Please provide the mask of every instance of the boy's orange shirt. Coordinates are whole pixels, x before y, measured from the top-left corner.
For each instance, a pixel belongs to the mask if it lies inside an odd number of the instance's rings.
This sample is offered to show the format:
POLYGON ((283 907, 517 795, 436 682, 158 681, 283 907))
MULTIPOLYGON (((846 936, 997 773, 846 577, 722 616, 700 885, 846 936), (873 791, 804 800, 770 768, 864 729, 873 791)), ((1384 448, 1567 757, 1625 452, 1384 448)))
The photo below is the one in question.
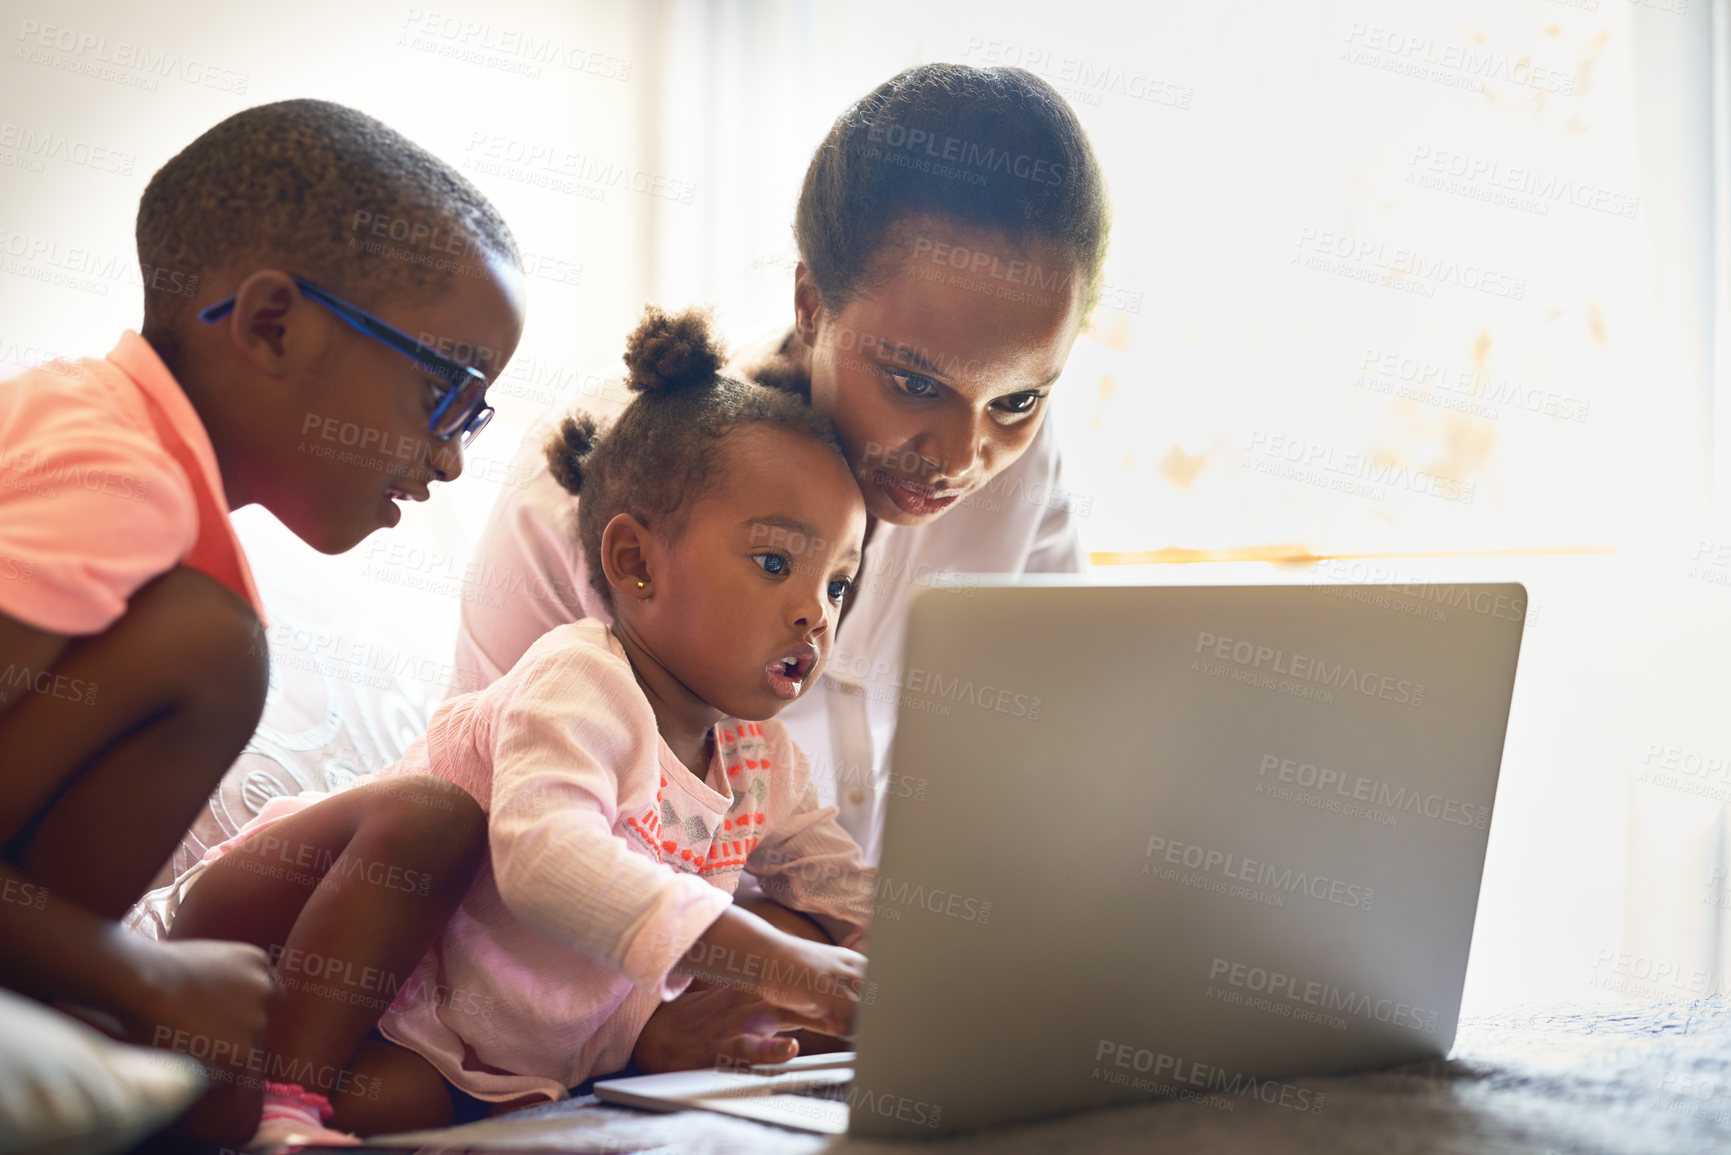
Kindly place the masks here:
POLYGON ((262 605, 243 549, 233 529, 214 449, 197 413, 163 362, 138 333, 128 330, 105 359, 84 359, 40 367, 0 384, 0 611, 38 629, 69 636, 99 634, 125 613, 128 600, 145 582, 182 564, 204 572, 250 603, 263 621, 262 605))

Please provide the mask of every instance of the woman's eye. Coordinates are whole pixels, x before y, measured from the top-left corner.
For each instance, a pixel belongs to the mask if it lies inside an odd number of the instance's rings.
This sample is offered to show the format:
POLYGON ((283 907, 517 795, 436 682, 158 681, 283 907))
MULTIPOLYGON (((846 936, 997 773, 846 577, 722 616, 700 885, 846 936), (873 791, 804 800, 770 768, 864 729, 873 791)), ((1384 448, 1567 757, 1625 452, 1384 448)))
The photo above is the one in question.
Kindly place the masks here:
POLYGON ((423 406, 430 415, 436 409, 449 387, 442 381, 436 381, 429 378, 424 378, 423 406))
POLYGON ((851 591, 853 584, 850 579, 839 578, 830 580, 828 591, 829 595, 832 601, 840 602, 851 591))
POLYGON ((935 395, 939 387, 933 379, 917 374, 891 369, 887 373, 900 384, 900 390, 908 396, 924 398, 935 395))
POLYGON ((1042 398, 1042 394, 1029 392, 1010 395, 1000 399, 996 404, 1006 411, 1013 413, 1026 413, 1032 411, 1042 398))
POLYGON ((786 556, 776 553, 760 553, 751 555, 751 559, 767 573, 776 576, 780 576, 790 571, 790 564, 786 556))

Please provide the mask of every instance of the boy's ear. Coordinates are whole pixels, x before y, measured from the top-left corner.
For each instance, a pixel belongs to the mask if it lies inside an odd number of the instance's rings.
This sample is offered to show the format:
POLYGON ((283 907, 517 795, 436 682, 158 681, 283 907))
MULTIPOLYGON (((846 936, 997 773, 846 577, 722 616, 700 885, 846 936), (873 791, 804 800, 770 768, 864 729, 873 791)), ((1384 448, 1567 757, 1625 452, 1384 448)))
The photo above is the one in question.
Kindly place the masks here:
POLYGON ((821 298, 817 285, 805 263, 801 261, 796 264, 795 277, 795 301, 796 331, 801 341, 808 346, 815 344, 817 328, 822 314, 821 298))
POLYGON ((603 531, 600 552, 600 560, 609 586, 616 595, 646 601, 654 594, 654 571, 659 568, 659 543, 651 532, 629 513, 619 513, 613 517, 603 531))
POLYGON ((290 275, 274 268, 254 272, 244 280, 236 291, 235 305, 225 327, 229 337, 243 357, 262 372, 272 376, 282 375, 290 361, 291 351, 304 341, 293 323, 318 307, 302 296, 290 275))

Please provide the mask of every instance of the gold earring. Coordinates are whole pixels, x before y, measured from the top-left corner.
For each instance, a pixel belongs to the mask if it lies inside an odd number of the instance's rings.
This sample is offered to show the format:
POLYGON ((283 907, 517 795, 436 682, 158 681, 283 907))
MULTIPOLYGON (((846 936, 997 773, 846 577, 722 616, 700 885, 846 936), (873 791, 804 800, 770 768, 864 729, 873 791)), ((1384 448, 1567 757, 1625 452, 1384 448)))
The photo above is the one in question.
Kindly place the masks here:
POLYGON ((638 580, 636 583, 637 588, 641 589, 645 588, 646 584, 643 580, 638 580))

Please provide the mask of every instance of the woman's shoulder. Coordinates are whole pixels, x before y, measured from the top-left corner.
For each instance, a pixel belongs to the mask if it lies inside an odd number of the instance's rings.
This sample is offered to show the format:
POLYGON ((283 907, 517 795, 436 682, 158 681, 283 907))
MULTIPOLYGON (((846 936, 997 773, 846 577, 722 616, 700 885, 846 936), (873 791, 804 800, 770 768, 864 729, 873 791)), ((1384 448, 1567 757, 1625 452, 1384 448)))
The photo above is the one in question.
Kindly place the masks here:
POLYGON ((464 603, 464 619, 507 621, 520 646, 526 642, 515 622, 527 621, 531 628, 544 628, 553 606, 570 613, 605 616, 599 597, 590 587, 578 532, 579 497, 563 489, 549 470, 544 445, 556 425, 551 414, 527 430, 514 457, 504 466, 503 484, 480 535, 473 564, 478 582, 500 596, 493 602, 464 603), (544 604, 526 605, 523 598, 544 604))
POLYGON ((1033 478, 1050 478, 1060 469, 1061 455, 1055 423, 1048 417, 1041 426, 1032 443, 1022 456, 999 476, 1006 477, 1013 474, 1033 478))
POLYGON ((806 399, 809 403, 810 393, 809 366, 794 354, 794 329, 783 328, 759 335, 744 344, 729 360, 727 372, 806 399))

